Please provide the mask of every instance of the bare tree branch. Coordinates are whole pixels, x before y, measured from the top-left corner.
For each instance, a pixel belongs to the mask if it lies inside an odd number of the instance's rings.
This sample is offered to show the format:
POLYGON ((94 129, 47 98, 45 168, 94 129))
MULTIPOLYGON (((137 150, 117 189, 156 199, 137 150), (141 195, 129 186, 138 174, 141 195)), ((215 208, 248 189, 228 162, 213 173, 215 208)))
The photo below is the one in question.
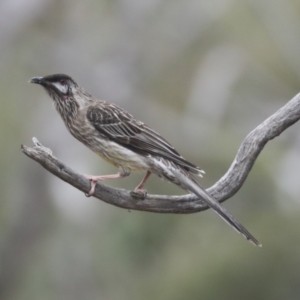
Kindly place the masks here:
MULTIPOLYGON (((283 107, 248 134, 242 143, 234 160, 229 169, 223 177, 207 190, 217 201, 222 202, 233 196, 241 187, 246 179, 256 159, 266 144, 300 119, 300 94, 298 94, 283 107)), ((117 189, 106 186, 102 183, 98 183, 95 192, 94 197, 113 205, 127 209, 164 213, 194 213, 209 209, 202 200, 193 195, 176 196, 154 195, 149 195, 144 199, 139 199, 131 196, 131 192, 123 189, 117 189)), ((76 172, 64 164, 52 155, 51 151, 40 144, 34 137, 33 140, 35 147, 21 146, 23 153, 39 163, 50 172, 56 176, 72 185, 83 192, 87 193, 90 188, 90 181, 82 175, 76 172)))

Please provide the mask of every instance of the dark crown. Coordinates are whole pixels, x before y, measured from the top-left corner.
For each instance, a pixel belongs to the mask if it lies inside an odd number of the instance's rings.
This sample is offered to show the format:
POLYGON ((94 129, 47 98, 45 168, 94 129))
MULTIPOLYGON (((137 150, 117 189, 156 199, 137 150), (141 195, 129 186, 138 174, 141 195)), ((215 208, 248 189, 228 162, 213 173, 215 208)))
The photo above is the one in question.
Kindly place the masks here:
POLYGON ((60 82, 58 81, 62 80, 70 81, 74 83, 76 82, 69 76, 65 74, 55 74, 53 75, 46 76, 43 78, 45 81, 52 82, 60 82))

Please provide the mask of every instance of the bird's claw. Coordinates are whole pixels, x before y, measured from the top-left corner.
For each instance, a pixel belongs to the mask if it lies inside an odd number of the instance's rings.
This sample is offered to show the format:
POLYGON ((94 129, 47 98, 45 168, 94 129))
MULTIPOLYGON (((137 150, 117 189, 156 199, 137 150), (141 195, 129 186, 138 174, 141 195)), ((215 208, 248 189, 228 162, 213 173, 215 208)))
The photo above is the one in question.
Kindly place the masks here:
POLYGON ((86 197, 90 197, 94 195, 95 190, 96 189, 92 186, 89 192, 88 193, 84 193, 86 197))
POLYGON ((143 200, 146 198, 147 194, 147 190, 143 189, 136 189, 132 191, 131 190, 130 195, 134 198, 135 198, 143 200))
POLYGON ((85 175, 86 178, 90 180, 91 184, 90 190, 87 194, 86 192, 85 195, 86 197, 90 197, 93 196, 97 182, 94 177, 94 176, 89 175, 85 175))

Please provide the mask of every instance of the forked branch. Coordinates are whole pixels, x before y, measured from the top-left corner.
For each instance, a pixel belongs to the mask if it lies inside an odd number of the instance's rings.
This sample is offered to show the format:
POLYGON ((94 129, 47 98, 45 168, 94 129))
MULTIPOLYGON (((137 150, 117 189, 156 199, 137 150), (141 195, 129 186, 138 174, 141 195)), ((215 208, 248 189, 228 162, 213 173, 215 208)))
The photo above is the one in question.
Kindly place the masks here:
MULTIPOLYGON (((233 196, 241 187, 246 179, 256 159, 266 144, 300 119, 300 94, 298 94, 285 105, 251 132, 247 136, 242 143, 234 160, 226 174, 211 187, 207 190, 217 201, 222 202, 233 196)), ((202 211, 208 209, 207 205, 200 199, 193 195, 176 196, 154 195, 148 194, 145 199, 139 199, 131 196, 130 191, 112 188, 98 182, 94 197, 113 205, 127 209, 163 213, 193 213, 202 211)), ((51 173, 85 193, 89 191, 90 187, 90 183, 88 179, 82 175, 76 172, 53 156, 50 150, 44 147, 33 137, 34 147, 21 146, 23 153, 39 163, 51 173)))

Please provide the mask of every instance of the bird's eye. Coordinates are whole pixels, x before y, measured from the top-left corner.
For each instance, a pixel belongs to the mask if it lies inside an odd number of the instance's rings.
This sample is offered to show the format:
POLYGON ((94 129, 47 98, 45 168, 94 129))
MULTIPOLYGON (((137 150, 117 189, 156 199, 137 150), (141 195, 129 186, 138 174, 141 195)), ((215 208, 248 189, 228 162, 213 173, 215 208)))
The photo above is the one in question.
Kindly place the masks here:
POLYGON ((60 82, 61 85, 66 85, 66 80, 65 79, 61 79, 60 82))

